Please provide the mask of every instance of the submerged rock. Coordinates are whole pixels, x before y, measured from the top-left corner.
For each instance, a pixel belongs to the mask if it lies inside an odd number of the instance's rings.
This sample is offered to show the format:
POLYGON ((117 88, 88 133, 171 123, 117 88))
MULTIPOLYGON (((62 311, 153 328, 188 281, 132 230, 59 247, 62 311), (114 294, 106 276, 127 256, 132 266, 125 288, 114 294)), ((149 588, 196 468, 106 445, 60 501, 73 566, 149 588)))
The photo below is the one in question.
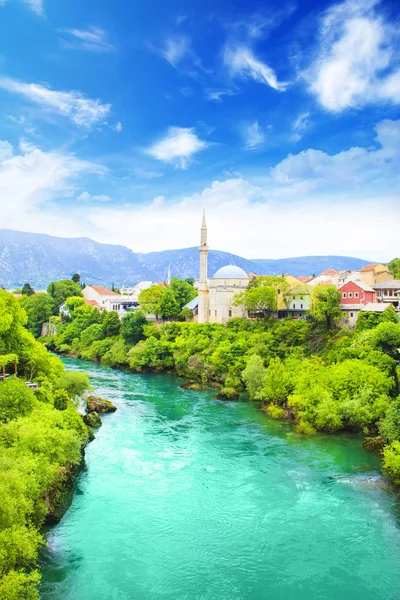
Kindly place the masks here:
POLYGON ((187 390, 194 390, 198 391, 202 389, 203 389, 201 384, 198 382, 194 381, 190 381, 180 385, 180 388, 187 390))
POLYGON ((220 399, 234 400, 238 400, 239 398, 239 394, 235 389, 230 387, 228 387, 221 389, 215 396, 215 398, 220 399))
POLYGON ((392 488, 390 482, 383 477, 378 475, 337 475, 327 478, 331 481, 334 481, 338 483, 349 485, 356 487, 365 488, 375 488, 380 489, 384 491, 390 491, 392 488))
POLYGON ((101 426, 102 422, 100 417, 97 412, 94 411, 84 415, 83 419, 86 425, 90 427, 91 428, 97 428, 101 426))
POLYGON ((90 395, 86 399, 86 412, 89 413, 95 412, 99 414, 113 412, 117 411, 117 407, 110 401, 97 396, 90 395))
POLYGON ((362 444, 365 449, 371 452, 380 452, 382 451, 386 441, 384 437, 382 436, 377 436, 375 437, 365 437, 363 440, 362 444))

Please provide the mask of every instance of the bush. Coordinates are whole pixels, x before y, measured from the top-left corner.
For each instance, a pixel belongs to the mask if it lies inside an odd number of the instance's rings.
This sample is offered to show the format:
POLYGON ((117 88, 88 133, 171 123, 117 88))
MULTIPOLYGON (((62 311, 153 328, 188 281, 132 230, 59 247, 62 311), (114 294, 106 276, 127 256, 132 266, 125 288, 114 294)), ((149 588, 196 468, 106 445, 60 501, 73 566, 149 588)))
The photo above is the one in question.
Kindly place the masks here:
POLYGON ((275 419, 284 419, 285 415, 285 413, 284 409, 273 404, 271 404, 267 406, 266 411, 269 416, 275 419))
POLYGON ((24 381, 15 377, 11 377, 0 383, 0 421, 4 422, 24 416, 28 414, 32 411, 35 401, 35 396, 31 389, 26 386, 24 381))
POLYGON ((400 484, 400 441, 394 441, 393 443, 385 447, 383 451, 383 466, 387 473, 390 477, 396 484, 400 484))
POLYGON ((309 422, 305 421, 300 421, 296 426, 295 430, 298 433, 305 436, 311 436, 316 434, 316 430, 314 428, 309 422))

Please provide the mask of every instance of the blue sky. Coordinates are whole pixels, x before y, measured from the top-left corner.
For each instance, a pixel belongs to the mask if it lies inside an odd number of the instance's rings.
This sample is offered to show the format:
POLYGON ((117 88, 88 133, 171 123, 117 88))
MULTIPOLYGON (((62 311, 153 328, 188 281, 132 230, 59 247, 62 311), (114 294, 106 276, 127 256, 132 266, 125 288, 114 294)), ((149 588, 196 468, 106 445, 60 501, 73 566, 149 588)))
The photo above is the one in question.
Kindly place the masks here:
POLYGON ((0 227, 72 237, 85 235, 103 242, 124 244, 139 252, 197 245, 202 208, 208 211, 210 246, 252 258, 269 258, 313 254, 344 254, 385 261, 399 254, 400 112, 400 13, 397 2, 368 0, 279 2, 201 1, 56 0, 0 0, 0 227))

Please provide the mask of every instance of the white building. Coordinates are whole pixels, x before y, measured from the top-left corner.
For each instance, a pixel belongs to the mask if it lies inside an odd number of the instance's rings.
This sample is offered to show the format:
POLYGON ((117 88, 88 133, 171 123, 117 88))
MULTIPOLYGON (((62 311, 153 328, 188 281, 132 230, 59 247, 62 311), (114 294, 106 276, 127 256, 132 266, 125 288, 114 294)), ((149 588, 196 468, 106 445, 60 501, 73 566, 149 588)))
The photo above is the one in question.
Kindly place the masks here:
POLYGON ((87 285, 82 291, 83 296, 86 301, 91 304, 96 303, 100 309, 106 308, 106 302, 117 298, 119 295, 103 286, 91 285, 87 285))
POLYGON ((245 291, 249 283, 249 279, 244 270, 237 266, 232 265, 228 265, 218 269, 213 278, 208 279, 208 258, 207 229, 204 213, 201 230, 201 243, 199 248, 200 256, 200 275, 198 289, 198 323, 226 323, 230 318, 246 316, 246 313, 242 307, 237 307, 233 305, 235 296, 241 292, 245 291))
POLYGON ((145 289, 148 289, 152 285, 154 284, 150 281, 142 281, 140 282, 134 286, 129 287, 125 287, 125 285, 122 285, 120 292, 121 295, 127 295, 131 297, 134 297, 137 301, 138 299, 139 293, 145 289))

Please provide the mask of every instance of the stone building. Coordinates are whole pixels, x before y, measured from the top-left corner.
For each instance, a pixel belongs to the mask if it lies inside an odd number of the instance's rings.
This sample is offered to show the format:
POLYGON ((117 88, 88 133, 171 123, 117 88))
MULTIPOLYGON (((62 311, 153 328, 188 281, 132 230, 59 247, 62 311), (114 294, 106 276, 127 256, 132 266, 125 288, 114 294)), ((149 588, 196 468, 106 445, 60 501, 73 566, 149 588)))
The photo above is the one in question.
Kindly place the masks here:
POLYGON ((249 279, 245 271, 239 267, 234 265, 228 265, 218 269, 212 278, 208 279, 208 252, 209 248, 207 244, 207 228, 204 212, 201 229, 201 240, 199 249, 200 257, 200 275, 198 287, 198 323, 226 323, 231 317, 241 317, 248 316, 242 307, 235 307, 233 303, 235 296, 246 289, 249 283, 249 279))

